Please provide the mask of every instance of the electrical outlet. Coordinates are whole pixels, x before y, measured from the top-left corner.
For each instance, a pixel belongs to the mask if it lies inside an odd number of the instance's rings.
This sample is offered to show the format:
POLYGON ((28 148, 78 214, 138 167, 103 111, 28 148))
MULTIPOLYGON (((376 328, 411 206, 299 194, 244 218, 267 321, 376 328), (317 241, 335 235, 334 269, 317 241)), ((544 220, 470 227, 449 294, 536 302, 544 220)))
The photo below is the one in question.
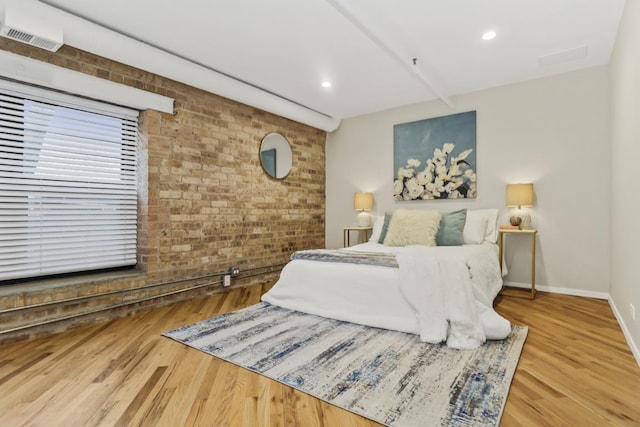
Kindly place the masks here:
POLYGON ((232 277, 236 277, 238 276, 240 272, 239 267, 231 267, 229 271, 229 272, 232 277))
POLYGON ((635 312, 635 308, 633 304, 630 304, 630 307, 631 317, 634 322, 636 319, 635 312))
POLYGON ((230 286, 231 284, 231 275, 229 274, 225 274, 223 280, 223 286, 226 287, 230 286))

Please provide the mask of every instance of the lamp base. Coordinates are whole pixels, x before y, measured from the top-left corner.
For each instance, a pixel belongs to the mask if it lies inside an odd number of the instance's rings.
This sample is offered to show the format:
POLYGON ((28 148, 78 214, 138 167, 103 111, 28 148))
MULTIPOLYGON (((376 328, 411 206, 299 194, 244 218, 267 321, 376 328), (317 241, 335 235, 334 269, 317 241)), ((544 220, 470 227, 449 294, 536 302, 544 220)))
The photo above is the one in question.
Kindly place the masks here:
POLYGON ((367 212, 363 211, 362 211, 357 215, 356 220, 356 222, 358 226, 363 227, 367 227, 371 226, 371 217, 367 212))
POLYGON ((520 230, 527 229, 531 229, 531 215, 522 209, 515 209, 511 215, 510 220, 511 225, 518 225, 520 230))

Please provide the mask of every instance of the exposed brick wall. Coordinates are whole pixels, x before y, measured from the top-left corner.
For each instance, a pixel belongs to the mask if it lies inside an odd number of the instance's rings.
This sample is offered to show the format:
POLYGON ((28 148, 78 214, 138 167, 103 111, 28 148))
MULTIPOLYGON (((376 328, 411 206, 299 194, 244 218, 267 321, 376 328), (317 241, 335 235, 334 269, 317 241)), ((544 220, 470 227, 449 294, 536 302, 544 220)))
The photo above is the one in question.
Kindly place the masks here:
POLYGON ((259 280, 261 268, 286 263, 293 250, 324 246, 325 202, 325 132, 204 91, 67 46, 54 54, 0 37, 1 49, 137 88, 175 98, 175 115, 146 110, 140 117, 141 144, 140 149, 138 270, 145 273, 145 284, 157 283, 221 273, 233 265, 239 266, 242 272, 259 272, 253 281, 259 280), (289 141, 293 150, 293 168, 284 181, 272 180, 262 170, 259 159, 259 142, 268 132, 281 132, 289 141))
POLYGON ((243 270, 286 262, 291 252, 304 247, 324 245, 324 133, 197 90, 176 93, 176 104, 180 105, 175 116, 148 112, 143 121, 149 144, 148 249, 147 271, 152 280, 175 276, 190 276, 224 270, 235 264, 243 270), (263 136, 273 130, 280 131, 292 144, 294 160, 291 174, 283 181, 273 180, 264 173, 259 161, 259 144, 263 136))

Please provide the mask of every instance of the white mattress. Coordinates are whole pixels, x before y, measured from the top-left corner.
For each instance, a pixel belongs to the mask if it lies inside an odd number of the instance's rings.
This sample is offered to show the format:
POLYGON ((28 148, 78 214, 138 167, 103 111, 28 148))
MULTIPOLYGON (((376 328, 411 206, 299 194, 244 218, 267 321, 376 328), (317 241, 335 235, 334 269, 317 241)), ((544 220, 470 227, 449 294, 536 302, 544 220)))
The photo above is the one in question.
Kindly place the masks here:
MULTIPOLYGON (((399 269, 379 266, 341 263, 331 263, 306 260, 293 260, 284 267, 278 281, 271 290, 261 297, 263 301, 290 309, 350 322, 411 333, 419 334, 418 322, 414 311, 402 295, 399 288, 399 269)), ((475 300, 482 308, 482 321, 487 339, 501 339, 507 336, 510 331, 510 324, 493 310, 492 303, 503 285, 498 260, 497 245, 486 242, 479 245, 466 245, 454 247, 438 247, 438 251, 463 254, 469 267, 475 300)), ((348 248, 350 250, 370 252, 388 252, 393 253, 399 249, 370 242, 348 248)))

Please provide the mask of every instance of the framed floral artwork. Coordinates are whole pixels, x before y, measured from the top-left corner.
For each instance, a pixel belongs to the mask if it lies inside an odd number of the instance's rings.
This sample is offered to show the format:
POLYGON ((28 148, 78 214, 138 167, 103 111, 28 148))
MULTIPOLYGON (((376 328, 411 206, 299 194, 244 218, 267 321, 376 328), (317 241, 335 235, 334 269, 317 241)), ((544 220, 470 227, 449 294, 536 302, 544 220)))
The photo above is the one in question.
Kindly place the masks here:
POLYGON ((420 200, 476 198, 476 110, 457 114, 394 125, 394 171, 393 194, 394 200, 420 200))

